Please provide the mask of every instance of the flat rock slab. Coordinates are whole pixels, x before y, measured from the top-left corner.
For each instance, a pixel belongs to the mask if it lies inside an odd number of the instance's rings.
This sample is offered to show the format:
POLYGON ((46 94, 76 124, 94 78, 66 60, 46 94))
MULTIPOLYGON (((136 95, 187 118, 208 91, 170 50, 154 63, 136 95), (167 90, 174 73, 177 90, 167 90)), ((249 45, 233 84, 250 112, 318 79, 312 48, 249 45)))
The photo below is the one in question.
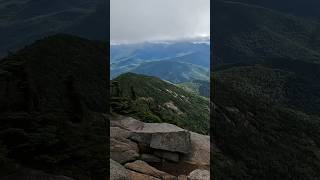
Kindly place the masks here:
POLYGON ((185 154, 189 153, 191 149, 191 145, 190 134, 188 131, 176 131, 174 132, 169 132, 153 133, 151 138, 150 147, 156 149, 166 150, 168 151, 185 153, 185 154))
POLYGON ((123 117, 123 118, 119 120, 121 127, 133 132, 149 133, 160 132, 170 132, 185 131, 185 130, 179 127, 172 124, 164 123, 145 123, 143 122, 130 117, 123 117))
POLYGON ((201 166, 210 166, 210 136, 202 135, 197 133, 191 132, 190 133, 191 145, 191 149, 190 153, 183 156, 182 161, 193 164, 201 166))
POLYGON ((165 123, 144 123, 132 118, 128 117, 120 120, 122 126, 128 130, 132 132, 131 139, 140 143, 142 143, 150 146, 151 148, 165 150, 174 152, 189 153, 191 149, 191 144, 190 135, 189 131, 187 131, 177 126, 171 124, 165 123))
POLYGON ((125 166, 126 168, 136 172, 151 176, 155 177, 155 178, 171 180, 176 179, 176 177, 169 174, 165 172, 163 172, 149 165, 146 162, 139 160, 136 161, 132 163, 129 163, 125 164, 125 166))

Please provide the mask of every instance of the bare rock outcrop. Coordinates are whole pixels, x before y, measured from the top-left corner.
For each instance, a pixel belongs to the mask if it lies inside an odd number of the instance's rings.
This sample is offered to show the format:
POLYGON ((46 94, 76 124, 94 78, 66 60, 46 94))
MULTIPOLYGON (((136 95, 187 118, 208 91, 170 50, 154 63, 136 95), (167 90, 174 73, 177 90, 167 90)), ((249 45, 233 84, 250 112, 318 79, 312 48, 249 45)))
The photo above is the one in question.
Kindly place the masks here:
POLYGON ((110 160, 110 180, 131 180, 129 175, 130 175, 127 169, 122 166, 122 165, 115 161, 111 159, 110 160))
POLYGON ((128 138, 130 137, 132 133, 129 131, 125 129, 118 127, 110 127, 110 138, 120 137, 123 138, 128 138))
POLYGON ((136 160, 140 156, 139 153, 139 149, 137 143, 134 142, 129 139, 127 139, 131 136, 131 132, 127 130, 123 129, 119 127, 110 127, 110 150, 111 158, 116 161, 122 164, 127 162, 136 160))
POLYGON ((134 171, 130 171, 129 169, 129 174, 130 180, 162 180, 160 179, 155 177, 140 173, 134 171))
POLYGON ((116 161, 122 164, 123 163, 124 163, 135 160, 139 157, 139 153, 138 147, 136 143, 124 138, 111 138, 110 141, 110 153, 112 158, 116 161))
POLYGON ((122 126, 128 130, 132 132, 131 139, 140 143, 146 144, 150 146, 151 148, 165 150, 173 152, 178 152, 186 154, 190 152, 191 146, 190 133, 187 131, 177 126, 171 124, 165 123, 144 123, 140 121, 136 120, 132 118, 125 118, 121 120, 122 126))
POLYGON ((192 171, 188 176, 188 180, 210 180, 210 172, 207 170, 195 169, 197 170, 192 171))
MULTIPOLYGON (((183 131, 178 130, 170 132, 164 131, 152 134, 151 138, 150 147, 157 149, 165 150, 173 152, 180 152, 186 154, 190 152, 191 143, 190 138, 190 134, 188 131, 182 130, 183 131)), ((170 124, 165 124, 168 125, 170 124)))
POLYGON ((145 123, 130 117, 119 116, 112 120, 111 125, 116 125, 110 128, 111 146, 111 157, 118 162, 125 164, 124 167, 128 170, 130 178, 134 180, 146 179, 155 180, 159 179, 164 180, 174 180, 178 179, 185 180, 188 178, 194 180, 202 180, 210 177, 206 169, 209 169, 210 163, 210 140, 209 136, 202 135, 197 133, 191 132, 174 125, 166 123, 145 123), (172 168, 178 168, 175 170, 169 170, 172 168))
POLYGON ((187 177, 188 176, 183 175, 179 175, 178 178, 178 180, 188 180, 187 177))
POLYGON ((208 136, 192 132, 190 132, 191 144, 191 150, 189 154, 184 155, 182 161, 197 165, 207 167, 211 166, 210 165, 210 136, 208 136))
POLYGON ((162 179, 169 180, 175 180, 176 178, 176 177, 169 174, 156 169, 145 162, 140 160, 138 160, 132 163, 129 163, 125 164, 125 166, 126 168, 131 170, 137 172, 147 175, 162 179))

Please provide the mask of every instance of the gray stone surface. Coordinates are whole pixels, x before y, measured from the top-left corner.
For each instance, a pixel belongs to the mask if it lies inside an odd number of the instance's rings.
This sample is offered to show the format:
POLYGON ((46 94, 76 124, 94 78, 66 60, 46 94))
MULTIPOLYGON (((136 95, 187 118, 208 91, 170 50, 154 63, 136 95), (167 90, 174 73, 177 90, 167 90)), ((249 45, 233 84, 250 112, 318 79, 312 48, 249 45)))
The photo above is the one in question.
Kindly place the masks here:
POLYGON ((153 155, 149 154, 142 154, 140 157, 141 160, 147 162, 152 162, 150 163, 157 162, 161 162, 161 159, 153 155))
POLYGON ((210 172, 207 170, 195 169, 197 170, 192 171, 188 176, 188 180, 210 180, 210 172))
POLYGON ((120 120, 122 126, 128 130, 132 132, 130 139, 142 143, 146 144, 155 149, 160 149, 175 152, 187 153, 191 150, 191 146, 190 133, 187 131, 177 126, 171 124, 165 123, 144 123, 135 119, 131 118, 124 118, 120 120))
POLYGON ((155 177, 140 173, 134 171, 130 171, 129 169, 129 174, 130 180, 160 180, 160 179, 155 177))
POLYGON ((117 120, 120 122, 121 126, 131 131, 136 131, 140 129, 144 126, 145 123, 144 123, 140 121, 130 117, 126 117, 122 116, 121 119, 117 120))
POLYGON ((152 133, 151 133, 135 132, 131 134, 130 139, 134 141, 141 143, 139 144, 143 144, 149 146, 150 146, 151 141, 152 137, 152 133))
POLYGON ((137 160, 137 161, 130 163, 125 164, 125 167, 130 170, 147 175, 152 176, 156 178, 163 179, 176 179, 176 177, 169 174, 165 172, 159 170, 151 166, 145 162, 140 160, 137 160))
POLYGON ((125 129, 118 127, 110 127, 110 138, 120 137, 123 138, 128 138, 130 137, 132 133, 129 131, 125 129))
POLYGON ((178 178, 178 180, 187 180, 187 176, 185 175, 179 175, 178 178))
POLYGON ((156 133, 152 134, 151 142, 150 143, 150 147, 157 149, 167 150, 168 151, 185 153, 185 154, 189 153, 191 149, 191 145, 190 134, 188 131, 177 131, 175 132, 166 132, 156 133))
POLYGON ((110 180, 130 180, 128 172, 128 170, 122 166, 122 165, 115 161, 111 159, 110 160, 110 180))
POLYGON ((210 136, 202 135, 197 133, 191 132, 190 133, 191 145, 191 149, 190 153, 183 156, 182 161, 184 161, 188 163, 195 164, 201 166, 209 166, 210 164, 210 136))
POLYGON ((121 138, 111 138, 110 141, 110 154, 111 158, 118 162, 122 164, 127 162, 136 160, 140 156, 139 153, 138 145, 134 142, 130 141, 129 139, 121 138))

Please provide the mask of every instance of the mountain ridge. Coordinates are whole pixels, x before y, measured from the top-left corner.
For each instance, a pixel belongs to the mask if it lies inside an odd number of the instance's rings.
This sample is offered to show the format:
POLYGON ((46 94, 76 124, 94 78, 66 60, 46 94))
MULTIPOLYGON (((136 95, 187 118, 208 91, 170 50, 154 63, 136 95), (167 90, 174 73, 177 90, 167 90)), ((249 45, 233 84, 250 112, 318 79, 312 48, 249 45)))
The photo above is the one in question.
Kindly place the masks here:
MULTIPOLYGON (((170 82, 174 83, 178 83, 190 81, 195 80, 193 79, 209 81, 209 74, 208 70, 196 65, 189 63, 182 62, 170 60, 162 60, 160 61, 143 62, 139 65, 129 70, 129 72, 133 72, 134 73, 154 76, 159 77, 164 80, 170 81, 170 82)), ((115 76, 117 75, 112 75, 115 76)))
POLYGON ((112 79, 121 74, 127 72, 133 72, 148 75, 156 76, 168 81, 175 83, 190 81, 195 79, 202 80, 209 80, 210 54, 210 44, 195 44, 189 41, 173 41, 170 43, 144 43, 120 45, 111 45, 111 60, 110 64, 111 68, 110 75, 111 79, 112 79))
POLYGON ((208 99, 185 91, 176 85, 166 82, 157 77, 141 75, 129 72, 121 75, 111 81, 111 107, 114 112, 125 115, 132 115, 146 122, 166 122, 203 134, 208 134, 209 130, 208 128, 209 120, 209 103, 208 99))

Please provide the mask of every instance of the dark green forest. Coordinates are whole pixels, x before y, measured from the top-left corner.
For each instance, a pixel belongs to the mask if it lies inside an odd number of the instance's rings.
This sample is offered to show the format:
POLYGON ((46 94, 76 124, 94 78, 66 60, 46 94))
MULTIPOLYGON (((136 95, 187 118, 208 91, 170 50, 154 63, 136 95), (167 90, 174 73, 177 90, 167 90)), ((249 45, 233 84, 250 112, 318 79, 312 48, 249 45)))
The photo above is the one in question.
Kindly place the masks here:
POLYGON ((55 175, 62 175, 76 179, 104 179, 107 175, 107 125, 107 121, 108 83, 107 46, 101 42, 95 42, 72 36, 61 34, 41 39, 14 54, 9 55, 0 62, 0 163, 0 177, 16 179, 20 176, 27 176, 22 173, 30 174, 34 170, 55 175))
POLYGON ((213 55, 213 71, 211 75, 211 101, 213 110, 211 116, 212 164, 216 165, 211 167, 217 179, 232 179, 236 180, 247 179, 308 179, 312 180, 320 178, 320 144, 319 140, 320 130, 320 118, 319 114, 320 102, 320 89, 319 42, 320 32, 318 19, 305 18, 308 14, 290 13, 282 7, 288 7, 279 2, 271 1, 227 1, 217 0, 214 4, 213 15, 214 21, 213 37, 215 44, 213 55))

